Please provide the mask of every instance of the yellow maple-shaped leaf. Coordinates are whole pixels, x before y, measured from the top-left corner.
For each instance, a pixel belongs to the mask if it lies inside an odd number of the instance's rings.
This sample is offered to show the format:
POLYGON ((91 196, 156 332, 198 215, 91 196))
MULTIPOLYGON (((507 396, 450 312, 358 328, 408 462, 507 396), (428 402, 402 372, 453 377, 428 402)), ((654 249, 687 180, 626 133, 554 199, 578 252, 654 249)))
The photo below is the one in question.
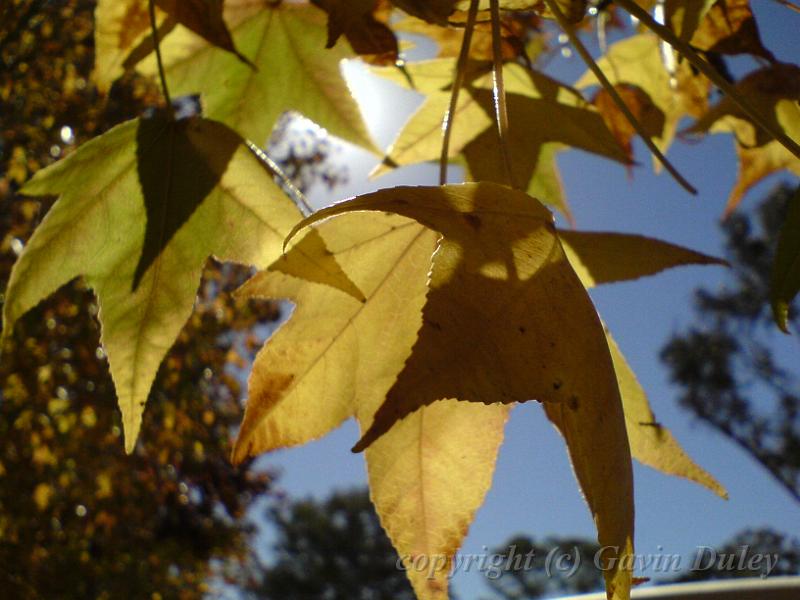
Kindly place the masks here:
MULTIPOLYGON (((366 429, 410 351, 420 325, 430 261, 437 235, 414 222, 394 215, 356 214, 320 225, 319 232, 328 248, 366 296, 363 303, 332 288, 272 271, 263 271, 250 280, 239 293, 245 295, 291 299, 297 304, 290 320, 275 333, 257 355, 249 381, 249 396, 245 416, 234 450, 234 462, 278 448, 299 445, 320 437, 353 415, 366 429)), ((370 447, 366 453, 371 495, 382 524, 403 561, 418 596, 423 599, 446 599, 450 563, 489 487, 508 409, 504 406, 466 405, 449 399, 416 412, 370 447)), ((305 237, 288 255, 307 244, 305 237)))
MULTIPOLYGON (((95 9, 95 28, 94 32, 95 48, 95 61, 92 78, 100 92, 104 94, 108 92, 113 82, 123 74, 128 58, 140 47, 147 47, 146 53, 152 49, 152 45, 148 46, 151 30, 147 0, 99 0, 95 9)), ((158 25, 163 28, 166 14, 158 10, 157 21, 158 25)))
MULTIPOLYGON (((659 131, 650 131, 654 142, 663 153, 673 141, 679 120, 686 115, 698 117, 706 110, 709 82, 702 76, 694 74, 686 61, 679 64, 672 75, 665 66, 659 38, 650 34, 637 34, 611 45, 605 55, 596 62, 613 85, 623 85, 631 92, 638 92, 637 97, 643 96, 649 99, 648 108, 656 109, 657 113, 648 115, 648 123, 661 125, 659 131)), ((595 75, 588 71, 574 84, 579 90, 600 84, 595 75)))
POLYGON ((748 0, 720 0, 710 7, 691 38, 691 43, 693 47, 703 51, 724 54, 736 54, 747 53, 764 58, 771 62, 776 62, 773 54, 763 45, 757 24, 748 0))
MULTIPOLYGON (((29 196, 60 195, 37 229, 12 270, 3 309, 3 336, 9 336, 16 320, 59 287, 82 274, 98 296, 101 335, 123 418, 126 450, 133 450, 150 387, 159 365, 191 313, 204 264, 209 256, 264 267, 281 256, 284 236, 301 216, 297 208, 273 181, 273 174, 240 137, 222 124, 198 118, 175 121, 158 114, 151 118, 131 120, 78 148, 72 155, 37 173, 20 191, 29 196)), ((307 262, 298 253, 282 269, 339 285, 358 298, 359 294, 331 257, 307 262)))
MULTIPOLYGON (((154 49, 147 0, 99 0, 95 12, 95 65, 92 77, 100 92, 106 94, 112 84, 127 69, 131 69, 154 49)), ((237 51, 223 18, 223 0, 155 0, 158 31, 160 40, 179 23, 191 30, 212 44, 231 53, 243 62, 248 63, 247 59, 237 51)))
MULTIPOLYGON (((516 64, 507 64, 504 68, 510 127, 507 141, 511 158, 511 169, 516 183, 526 189, 528 193, 570 215, 554 159, 557 152, 568 147, 577 148, 624 163, 628 162, 627 156, 605 124, 600 114, 575 90, 539 72, 531 72, 516 64)), ((454 112, 449 151, 450 158, 461 157, 466 164, 471 180, 501 182, 505 172, 500 161, 501 153, 494 120, 493 82, 490 62, 472 62, 469 67, 466 86, 460 95, 454 112)), ((379 175, 394 167, 439 159, 442 143, 442 120, 450 101, 454 63, 452 59, 436 59, 406 65, 416 90, 426 94, 425 101, 402 128, 388 150, 383 164, 372 175, 379 175)), ((385 68, 374 71, 400 85, 409 85, 398 74, 385 68)))
MULTIPOLYGON (((167 78, 172 94, 200 94, 205 116, 221 121, 244 136, 263 144, 281 115, 287 111, 299 112, 332 134, 377 153, 377 149, 366 128, 357 105, 342 75, 340 61, 357 56, 342 39, 330 49, 325 48, 328 37, 325 12, 313 5, 263 0, 228 0, 225 4, 224 16, 237 49, 255 65, 255 69, 243 63, 230 53, 219 49, 186 28, 178 26, 161 44, 167 78)), ((157 70, 155 60, 152 56, 138 66, 144 72, 154 76, 157 70)))
MULTIPOLYGON (((278 448, 302 444, 321 436, 353 414, 366 428, 407 357, 417 333, 434 237, 420 238, 422 228, 393 215, 356 213, 320 224, 319 231, 327 245, 306 249, 309 256, 331 251, 367 295, 365 304, 317 284, 270 272, 261 272, 244 287, 241 294, 292 299, 298 304, 290 320, 269 340, 257 358, 250 381, 250 398, 234 456, 236 461, 278 448)), ((467 403, 450 399, 434 403, 407 416, 365 451, 372 497, 383 525, 405 563, 414 586, 421 598, 444 598, 451 559, 489 485, 509 405, 467 403)), ((718 262, 711 258, 670 244, 633 235, 562 231, 561 236, 569 257, 586 286, 648 275, 673 266, 718 262)), ((623 406, 633 411, 625 420, 636 459, 670 474, 683 475, 708 486, 714 480, 687 458, 662 426, 657 435, 642 423, 655 421, 646 398, 631 372, 612 345, 612 355, 622 391, 623 406)), ((289 258, 307 243, 305 239, 286 254, 289 258)))
POLYGON ((422 313, 422 325, 412 351, 368 429, 354 449, 360 451, 380 439, 399 420, 444 398, 488 404, 540 400, 561 430, 596 522, 601 545, 613 547, 606 558, 606 580, 610 598, 627 598, 632 574, 619 563, 632 552, 633 514, 631 460, 619 391, 603 329, 584 287, 569 264, 557 236, 550 212, 528 195, 496 184, 482 183, 431 187, 402 187, 382 190, 321 210, 294 229, 339 214, 360 210, 389 211, 413 218, 443 234, 433 258, 428 293, 422 313))
MULTIPOLYGON (((687 131, 691 133, 733 133, 739 162, 739 171, 736 184, 730 194, 725 209, 726 216, 736 208, 748 190, 766 176, 784 169, 800 175, 800 160, 757 126, 726 96, 699 118, 687 131)), ((800 142, 800 66, 780 63, 755 71, 737 82, 735 88, 761 115, 763 119, 775 128, 782 131, 793 140, 800 142)))

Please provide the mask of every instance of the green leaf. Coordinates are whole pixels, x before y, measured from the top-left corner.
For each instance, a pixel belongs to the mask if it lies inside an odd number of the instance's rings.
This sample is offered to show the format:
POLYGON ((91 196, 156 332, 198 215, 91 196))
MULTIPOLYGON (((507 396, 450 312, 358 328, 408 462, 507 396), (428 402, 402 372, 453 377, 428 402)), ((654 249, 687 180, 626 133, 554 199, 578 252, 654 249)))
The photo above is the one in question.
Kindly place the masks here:
MULTIPOLYGON (((237 49, 257 67, 252 69, 229 53, 215 47, 185 28, 177 27, 162 43, 167 79, 173 95, 200 93, 205 116, 222 122, 262 146, 280 116, 287 111, 297 111, 334 135, 374 152, 379 152, 367 131, 359 110, 341 73, 341 60, 356 56, 344 41, 326 50, 327 30, 325 13, 314 6, 284 2, 274 6, 247 0, 229 0, 225 4, 225 18, 237 49)), ((157 71, 153 57, 140 65, 140 69, 152 75, 157 71)))
MULTIPOLYGON (((133 451, 143 410, 157 368, 190 315, 204 264, 209 256, 264 267, 281 256, 284 236, 301 214, 274 182, 272 174, 236 133, 219 123, 198 118, 175 122, 157 114, 154 118, 129 121, 82 146, 67 158, 37 173, 20 192, 31 196, 60 195, 30 240, 11 273, 3 315, 3 336, 9 336, 18 318, 59 287, 81 274, 97 294, 104 346, 123 417, 126 451, 133 451)), ((309 264, 308 272, 336 279, 355 296, 359 294, 330 257, 326 265, 309 264)), ((302 271, 301 256, 286 266, 287 271, 302 271)))
POLYGON ((790 304, 800 289, 800 186, 790 201, 779 239, 772 273, 770 294, 774 319, 783 332, 788 333, 788 313, 790 304))

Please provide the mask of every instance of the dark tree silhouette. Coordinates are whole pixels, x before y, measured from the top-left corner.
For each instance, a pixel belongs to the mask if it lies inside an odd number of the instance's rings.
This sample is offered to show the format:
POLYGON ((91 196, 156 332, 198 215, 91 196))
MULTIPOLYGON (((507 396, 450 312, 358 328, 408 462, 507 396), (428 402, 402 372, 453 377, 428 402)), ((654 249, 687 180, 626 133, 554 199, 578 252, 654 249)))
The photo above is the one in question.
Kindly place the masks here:
POLYGON ((492 553, 492 560, 496 556, 502 558, 494 561, 498 568, 491 568, 484 571, 487 583, 493 592, 492 597, 507 600, 525 600, 557 595, 584 593, 604 589, 603 572, 595 565, 595 558, 601 547, 594 541, 582 538, 562 538, 550 537, 539 541, 527 536, 516 536, 492 553))
POLYGON ((251 589, 251 597, 269 600, 413 600, 415 597, 404 571, 397 566, 398 556, 380 525, 366 489, 335 493, 324 501, 304 500, 286 502, 269 510, 269 516, 277 530, 277 540, 272 549, 274 560, 256 567, 258 583, 251 589))
MULTIPOLYGON (((662 349, 661 358, 670 370, 671 378, 681 389, 679 402, 699 419, 743 448, 765 467, 795 499, 800 502, 800 386, 797 373, 782 367, 770 346, 780 334, 772 321, 769 302, 770 272, 780 227, 792 190, 784 184, 769 195, 752 214, 734 213, 722 225, 727 241, 726 254, 731 266, 731 281, 717 291, 702 288, 696 291, 697 323, 684 332, 674 335, 662 349)), ((799 317, 795 302, 789 313, 790 327, 797 331, 799 317)))
POLYGON ((769 529, 748 529, 737 534, 732 539, 715 549, 698 549, 690 564, 690 570, 669 582, 681 582, 768 576, 795 575, 800 574, 800 539, 769 529), (776 561, 768 565, 765 558, 776 561))

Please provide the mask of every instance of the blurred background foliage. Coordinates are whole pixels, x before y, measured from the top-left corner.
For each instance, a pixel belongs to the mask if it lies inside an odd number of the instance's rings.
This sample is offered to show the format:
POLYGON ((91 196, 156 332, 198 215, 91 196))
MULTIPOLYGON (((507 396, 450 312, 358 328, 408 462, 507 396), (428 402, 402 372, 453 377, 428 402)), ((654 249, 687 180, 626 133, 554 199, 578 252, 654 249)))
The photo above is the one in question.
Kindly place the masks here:
MULTIPOLYGON (((20 321, 0 360, 0 596, 11 598, 198 598, 208 595, 210 581, 227 582, 234 594, 262 598, 411 598, 410 589, 364 491, 340 492, 323 501, 282 499, 267 473, 248 463, 236 469, 227 461, 233 434, 240 420, 243 377, 268 328, 279 318, 279 306, 271 302, 234 301, 229 293, 250 274, 247 269, 210 262, 206 269, 194 312, 160 370, 148 403, 142 437, 133 456, 124 455, 114 392, 100 344, 94 296, 80 281, 70 283, 20 321), (273 522, 277 536, 266 561, 253 551, 257 527, 247 516, 262 498, 270 499, 262 519, 273 522)), ((158 103, 159 91, 149 82, 128 74, 115 84, 107 98, 101 98, 88 80, 93 65, 93 0, 4 0, 0 6, 0 305, 13 262, 53 201, 24 199, 15 193, 34 171, 69 153, 74 147, 158 103)), ((733 271, 731 285, 721 292, 698 291, 698 324, 670 340, 662 355, 682 393, 681 403, 701 420, 749 451, 797 498, 800 455, 797 379, 775 363, 765 342, 744 347, 739 341, 769 328, 768 277, 777 229, 789 192, 779 188, 756 214, 735 214, 724 224, 733 271)), ((327 162, 332 144, 295 119, 282 119, 270 141, 270 152, 301 190, 318 183, 332 187, 347 177, 346 171, 327 162)), ((535 598, 547 593, 584 591, 600 585, 599 573, 587 572, 569 581, 550 580, 538 561, 527 571, 504 572, 486 582, 494 598, 535 598)), ((742 533, 722 548, 747 546, 782 553, 781 573, 800 570, 800 541, 777 532, 757 530, 742 533)), ((558 545, 591 553, 592 541, 519 537, 494 550, 501 555, 512 546, 541 554, 558 545)), ((706 571, 680 575, 683 580, 727 575, 706 571)))
MULTIPOLYGON (((209 579, 241 581, 255 527, 246 517, 249 507, 271 489, 267 474, 248 463, 234 469, 228 459, 233 434, 240 421, 243 375, 266 332, 255 325, 273 323, 279 316, 278 304, 265 301, 234 301, 229 293, 251 273, 246 268, 210 263, 206 269, 194 312, 160 370, 145 413, 146 431, 132 456, 124 454, 113 386, 100 344, 95 297, 81 281, 73 281, 25 317, 2 352, 0 379, 0 595, 9 598, 200 598, 207 592, 209 579)), ((15 259, 54 199, 43 202, 20 197, 15 192, 34 171, 69 153, 74 147, 158 103, 158 89, 131 74, 116 83, 107 98, 100 97, 88 80, 93 64, 93 0, 4 0, 0 8, 0 304, 15 259)), ((290 132, 284 123, 273 138, 279 160, 302 189, 318 179, 331 186, 345 174, 324 165, 329 146, 311 132, 290 132)))

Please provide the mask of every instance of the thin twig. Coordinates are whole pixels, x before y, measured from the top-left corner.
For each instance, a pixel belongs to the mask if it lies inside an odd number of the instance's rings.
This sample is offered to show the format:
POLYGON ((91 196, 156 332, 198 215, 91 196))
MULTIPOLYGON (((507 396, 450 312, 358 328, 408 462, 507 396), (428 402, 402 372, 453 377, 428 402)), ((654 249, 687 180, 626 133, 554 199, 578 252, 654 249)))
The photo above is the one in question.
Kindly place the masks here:
POLYGON ((785 7, 800 13, 800 5, 798 5, 788 0, 774 0, 778 3, 785 7))
POLYGON ((669 28, 655 21, 648 12, 630 0, 616 0, 617 3, 679 52, 696 68, 705 75, 719 88, 759 127, 779 142, 794 155, 800 158, 800 145, 789 137, 781 130, 772 126, 759 111, 753 108, 743 96, 735 90, 734 86, 724 78, 721 74, 686 43, 678 38, 669 28))
POLYGON ((590 70, 595 76, 623 114, 633 127, 655 157, 661 162, 664 167, 682 187, 692 194, 697 194, 697 190, 687 181, 667 159, 647 134, 642 126, 631 112, 627 105, 603 72, 592 58, 589 52, 580 40, 554 0, 545 0, 546 4, 555 17, 577 51, 590 70))
POLYGON ((167 108, 167 112, 170 118, 174 118, 174 111, 166 80, 165 72, 162 59, 155 13, 155 5, 154 0, 149 0, 148 4, 151 27, 152 34, 158 68, 162 89, 167 108))
POLYGON ((457 63, 449 105, 442 124, 443 134, 442 149, 440 157, 440 166, 439 181, 440 185, 445 185, 447 181, 447 173, 450 141, 452 130, 453 121, 455 117, 459 93, 464 81, 470 45, 478 8, 479 0, 471 0, 467 18, 467 22, 457 63))
POLYGON ((269 155, 256 145, 249 141, 245 141, 248 147, 267 167, 276 176, 280 179, 282 183, 295 199, 295 203, 302 212, 305 218, 314 212, 313 208, 302 191, 297 187, 291 179, 269 155))
POLYGON ((512 170, 508 138, 508 119, 506 95, 503 76, 503 66, 500 25, 499 0, 490 0, 492 39, 493 71, 493 91, 496 117, 501 155, 507 181, 510 187, 516 188, 512 170))

